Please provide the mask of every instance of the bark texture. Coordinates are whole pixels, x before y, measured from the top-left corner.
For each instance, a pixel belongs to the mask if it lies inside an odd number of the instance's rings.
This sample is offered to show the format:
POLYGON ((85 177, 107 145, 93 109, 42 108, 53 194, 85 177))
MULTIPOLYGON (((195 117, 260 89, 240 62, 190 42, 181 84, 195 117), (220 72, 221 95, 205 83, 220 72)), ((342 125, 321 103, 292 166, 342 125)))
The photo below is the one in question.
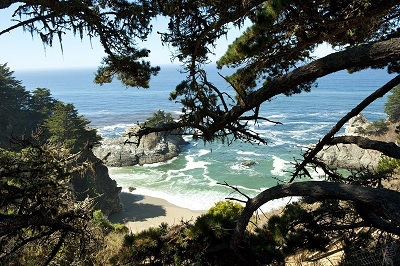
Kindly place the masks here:
POLYGON ((306 196, 315 198, 316 200, 331 199, 336 199, 354 202, 359 209, 361 217, 372 226, 390 232, 400 235, 400 192, 382 188, 377 188, 363 187, 355 185, 323 181, 305 181, 307 182, 290 183, 275 186, 262 192, 255 197, 248 200, 244 209, 238 220, 232 242, 234 246, 239 245, 243 236, 250 219, 255 211, 264 204, 272 200, 292 196, 306 196))

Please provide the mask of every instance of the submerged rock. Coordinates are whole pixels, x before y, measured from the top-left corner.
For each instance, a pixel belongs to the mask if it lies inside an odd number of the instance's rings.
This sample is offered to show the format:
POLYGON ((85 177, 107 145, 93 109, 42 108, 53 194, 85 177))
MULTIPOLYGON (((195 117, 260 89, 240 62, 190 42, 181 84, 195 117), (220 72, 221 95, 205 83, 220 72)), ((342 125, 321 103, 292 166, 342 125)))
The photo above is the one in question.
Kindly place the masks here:
POLYGON ((187 143, 177 131, 168 132, 152 133, 143 137, 142 138, 139 145, 135 144, 138 142, 137 137, 134 136, 135 132, 139 129, 139 126, 134 126, 126 131, 125 136, 114 138, 106 138, 102 141, 101 146, 94 148, 94 154, 100 158, 106 158, 105 163, 108 166, 117 166, 117 167, 148 164, 163 162, 167 161, 179 155, 181 150, 180 146, 187 144, 187 143))
POLYGON ((255 161, 248 160, 250 161, 245 161, 241 163, 242 166, 249 167, 254 165, 258 163, 255 161))

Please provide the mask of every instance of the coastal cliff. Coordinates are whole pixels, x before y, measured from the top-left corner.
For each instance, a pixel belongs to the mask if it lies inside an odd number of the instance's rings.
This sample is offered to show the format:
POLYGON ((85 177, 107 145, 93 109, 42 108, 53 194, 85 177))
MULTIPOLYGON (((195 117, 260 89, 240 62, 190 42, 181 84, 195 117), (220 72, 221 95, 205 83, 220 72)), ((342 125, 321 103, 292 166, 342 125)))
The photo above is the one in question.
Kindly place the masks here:
MULTIPOLYGON (((330 166, 336 168, 345 168, 356 169, 367 168, 372 170, 376 168, 380 159, 381 153, 377 151, 373 150, 367 150, 360 148, 354 144, 337 144, 337 145, 325 147, 320 153, 318 153, 317 157, 330 166)), ((382 138, 385 136, 376 137, 365 133, 368 130, 366 130, 371 123, 361 114, 360 114, 350 119, 344 135, 349 136, 363 136, 375 139, 382 138)))
POLYGON ((115 166, 117 167, 148 164, 164 162, 178 156, 181 150, 180 146, 187 144, 180 134, 176 131, 155 133, 152 133, 142 137, 140 141, 140 145, 136 145, 138 140, 135 134, 140 127, 136 125, 126 130, 123 136, 115 138, 105 138, 101 143, 101 145, 93 150, 95 155, 100 158, 106 158, 105 163, 108 166, 115 166))
POLYGON ((103 214, 107 216, 112 213, 116 213, 122 211, 122 205, 118 194, 121 192, 121 187, 118 187, 116 181, 110 178, 107 167, 95 156, 91 150, 84 150, 78 159, 78 163, 85 163, 94 164, 82 174, 75 174, 72 178, 72 186, 76 194, 77 200, 83 200, 88 197, 94 199, 95 204, 94 209, 100 209, 103 214))

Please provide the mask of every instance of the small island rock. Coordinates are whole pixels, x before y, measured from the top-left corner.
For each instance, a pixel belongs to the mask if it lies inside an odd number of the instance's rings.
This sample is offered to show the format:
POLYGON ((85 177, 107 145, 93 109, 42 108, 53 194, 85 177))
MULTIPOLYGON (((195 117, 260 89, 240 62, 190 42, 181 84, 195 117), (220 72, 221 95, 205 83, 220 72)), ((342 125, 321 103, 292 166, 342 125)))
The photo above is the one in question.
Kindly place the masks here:
POLYGON ((178 156, 181 150, 180 146, 187 144, 178 131, 151 133, 141 138, 139 146, 135 143, 139 142, 135 134, 139 129, 139 126, 135 125, 127 130, 123 136, 115 138, 104 138, 99 147, 95 147, 93 151, 96 156, 100 158, 106 158, 105 163, 108 166, 117 166, 117 167, 148 164, 164 162, 178 156))

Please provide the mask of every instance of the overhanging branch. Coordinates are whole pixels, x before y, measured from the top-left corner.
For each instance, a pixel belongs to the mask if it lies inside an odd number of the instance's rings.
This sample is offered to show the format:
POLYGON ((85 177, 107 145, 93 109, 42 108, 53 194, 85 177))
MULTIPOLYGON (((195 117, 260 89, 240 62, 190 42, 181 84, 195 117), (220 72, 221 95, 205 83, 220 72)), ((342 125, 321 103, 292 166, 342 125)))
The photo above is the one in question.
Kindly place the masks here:
POLYGON ((370 149, 378 151, 387 156, 393 158, 400 159, 400 147, 398 146, 393 142, 388 143, 386 142, 368 139, 369 138, 358 136, 339 136, 341 137, 336 137, 331 140, 328 144, 329 145, 335 145, 340 143, 345 144, 354 144, 364 149, 370 149))
MULTIPOLYGON (((267 83, 257 90, 247 95, 244 102, 235 106, 228 112, 224 115, 224 121, 220 121, 214 130, 221 130, 223 126, 237 119, 245 113, 278 95, 288 93, 298 85, 306 83, 335 72, 350 68, 356 68, 367 67, 377 65, 391 61, 400 60, 400 38, 394 38, 389 40, 361 45, 328 55, 320 59, 314 61, 302 67, 300 67, 285 75, 280 76, 267 83)), ((400 82, 396 80, 397 84, 400 82)))
POLYGON ((241 241, 248 223, 254 212, 264 204, 270 201, 281 198, 295 196, 303 196, 312 197, 317 200, 330 199, 335 199, 353 202, 368 209, 370 218, 372 214, 374 218, 367 221, 373 226, 400 235, 400 192, 382 188, 363 187, 356 185, 323 181, 308 181, 304 182, 298 182, 278 185, 263 191, 255 197, 248 200, 244 209, 238 220, 232 242, 233 246, 237 246, 241 241))
POLYGON ((388 92, 397 85, 400 84, 400 75, 398 75, 383 86, 374 92, 366 98, 348 113, 334 125, 331 129, 319 142, 315 147, 315 148, 308 152, 301 163, 297 166, 295 171, 292 175, 292 177, 289 182, 293 182, 300 172, 304 170, 306 165, 311 162, 312 159, 322 150, 324 146, 331 142, 333 137, 344 125, 348 120, 358 114, 370 104, 377 99, 384 96, 388 92))

